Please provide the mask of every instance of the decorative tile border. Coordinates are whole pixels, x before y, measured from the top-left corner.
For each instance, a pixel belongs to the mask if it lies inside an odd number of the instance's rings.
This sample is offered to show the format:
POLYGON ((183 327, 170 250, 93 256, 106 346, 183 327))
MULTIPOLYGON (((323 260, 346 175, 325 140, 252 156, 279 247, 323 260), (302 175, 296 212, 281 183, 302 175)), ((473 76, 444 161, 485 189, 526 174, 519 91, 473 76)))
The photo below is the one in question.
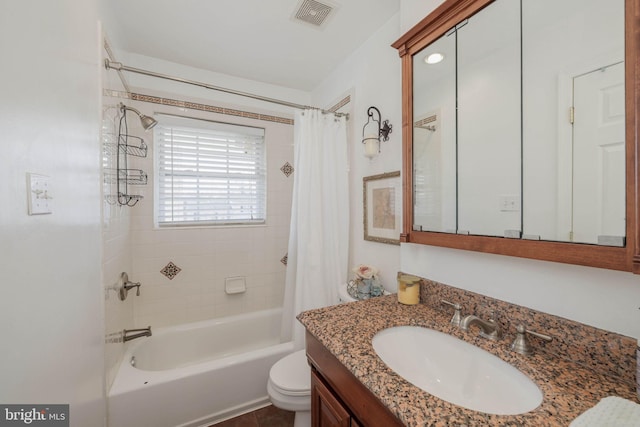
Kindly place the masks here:
POLYGON ((272 122, 290 125, 294 125, 294 119, 271 115, 262 114, 211 105, 160 97, 136 93, 130 93, 119 91, 104 89, 102 94, 105 96, 115 97, 156 104, 165 105, 215 113, 220 114, 272 122))
POLYGON ((445 300, 462 305, 462 315, 474 314, 484 319, 493 318, 499 325, 504 335, 502 339, 511 342, 515 339, 515 329, 518 324, 525 324, 527 328, 533 331, 548 335, 554 339, 548 343, 531 336, 530 341, 535 350, 554 357, 572 361, 607 375, 612 375, 624 382, 634 384, 636 380, 636 339, 593 327, 584 324, 492 298, 423 278, 420 291, 420 302, 442 312, 453 315, 453 310, 440 301, 445 300))
POLYGON ((351 102, 351 97, 352 96, 348 95, 333 106, 328 109, 328 111, 335 112, 341 108, 351 102))
MULTIPOLYGON (((165 105, 215 113, 272 122, 290 125, 294 125, 294 119, 271 115, 250 112, 211 105, 154 96, 131 92, 131 93, 106 89, 103 89, 103 96, 115 97, 156 104, 165 105)), ((351 97, 347 96, 327 110, 331 112, 335 112, 351 101, 351 97)))
POLYGON ((178 107, 221 114, 273 122, 291 125, 293 125, 293 119, 270 115, 261 114, 210 105, 159 97, 135 93, 131 93, 131 99, 133 100, 158 104, 178 107))
POLYGON ((159 272, 164 275, 170 280, 171 280, 182 270, 172 262, 170 262, 159 272))

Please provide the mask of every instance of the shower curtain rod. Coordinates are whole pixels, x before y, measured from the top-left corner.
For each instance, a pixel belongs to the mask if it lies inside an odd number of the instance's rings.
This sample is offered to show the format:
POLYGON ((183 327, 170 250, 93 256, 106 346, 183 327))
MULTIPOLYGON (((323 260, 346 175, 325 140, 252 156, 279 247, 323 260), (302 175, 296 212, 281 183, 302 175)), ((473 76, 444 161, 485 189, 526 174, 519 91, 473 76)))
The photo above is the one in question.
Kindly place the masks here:
POLYGON ((299 109, 317 109, 327 114, 331 113, 337 116, 344 116, 348 119, 348 113, 339 113, 318 108, 262 96, 212 85, 209 84, 168 75, 150 71, 127 66, 122 63, 105 59, 105 69, 113 69, 117 71, 126 71, 135 73, 193 85, 205 88, 241 96, 299 109))

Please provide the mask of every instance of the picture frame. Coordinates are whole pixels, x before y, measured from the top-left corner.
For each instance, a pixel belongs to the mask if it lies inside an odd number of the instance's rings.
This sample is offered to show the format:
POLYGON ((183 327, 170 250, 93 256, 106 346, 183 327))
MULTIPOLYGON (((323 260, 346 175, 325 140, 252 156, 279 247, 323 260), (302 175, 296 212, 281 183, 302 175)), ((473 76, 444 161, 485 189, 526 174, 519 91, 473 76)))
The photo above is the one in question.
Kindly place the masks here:
POLYGON ((396 245, 400 244, 400 236, 402 224, 402 207, 400 170, 371 176, 363 177, 363 212, 364 240, 396 245))

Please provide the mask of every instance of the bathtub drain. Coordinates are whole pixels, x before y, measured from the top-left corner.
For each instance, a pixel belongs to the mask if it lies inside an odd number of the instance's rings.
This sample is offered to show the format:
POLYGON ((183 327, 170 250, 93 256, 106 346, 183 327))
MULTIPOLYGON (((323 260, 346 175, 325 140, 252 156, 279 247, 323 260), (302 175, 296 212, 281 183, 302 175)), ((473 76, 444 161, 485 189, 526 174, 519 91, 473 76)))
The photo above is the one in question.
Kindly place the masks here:
POLYGON ((132 356, 130 360, 130 365, 134 367, 136 366, 136 363, 135 356, 132 356))

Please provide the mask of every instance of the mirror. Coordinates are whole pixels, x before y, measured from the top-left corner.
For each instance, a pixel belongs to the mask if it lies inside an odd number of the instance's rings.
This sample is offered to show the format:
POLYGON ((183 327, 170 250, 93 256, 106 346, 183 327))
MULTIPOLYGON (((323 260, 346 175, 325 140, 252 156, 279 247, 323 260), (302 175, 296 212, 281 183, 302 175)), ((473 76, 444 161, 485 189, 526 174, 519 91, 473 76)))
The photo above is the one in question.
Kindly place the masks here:
POLYGON ((414 213, 414 222, 423 230, 455 233, 457 228, 456 123, 456 99, 455 60, 456 36, 454 32, 449 36, 443 36, 422 51, 414 62, 414 108, 413 123, 414 135, 413 148, 414 192, 415 196, 414 213))
POLYGON ((640 262, 636 242, 636 187, 637 93, 637 19, 628 18, 625 33, 625 13, 632 14, 635 0, 521 0, 447 0, 395 43, 403 62, 403 105, 405 120, 403 129, 404 165, 404 241, 601 267, 635 271, 634 259, 640 262), (425 64, 425 59, 437 51, 445 57, 437 64, 425 64))
POLYGON ((517 232, 519 237, 521 228, 520 207, 521 181, 521 140, 520 47, 520 6, 518 1, 508 0, 498 0, 467 20, 465 25, 457 30, 457 50, 458 114, 457 118, 458 140, 458 232, 491 236, 502 236, 511 231, 517 232), (512 207, 504 208, 499 202, 509 199, 513 202, 512 207))
POLYGON ((523 223, 525 236, 539 239, 623 246, 625 235, 625 171, 624 26, 624 0, 522 0, 523 60, 523 198, 524 202, 523 223))

